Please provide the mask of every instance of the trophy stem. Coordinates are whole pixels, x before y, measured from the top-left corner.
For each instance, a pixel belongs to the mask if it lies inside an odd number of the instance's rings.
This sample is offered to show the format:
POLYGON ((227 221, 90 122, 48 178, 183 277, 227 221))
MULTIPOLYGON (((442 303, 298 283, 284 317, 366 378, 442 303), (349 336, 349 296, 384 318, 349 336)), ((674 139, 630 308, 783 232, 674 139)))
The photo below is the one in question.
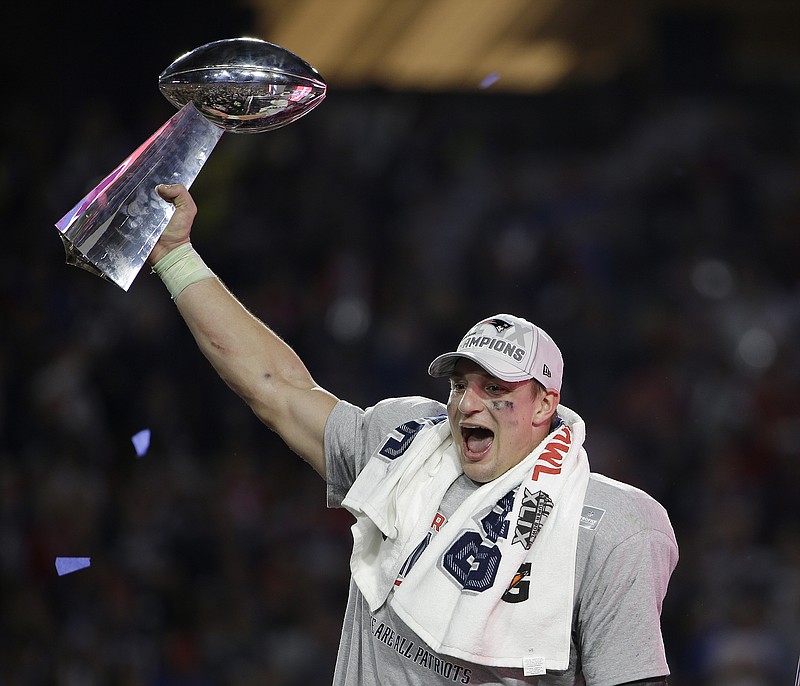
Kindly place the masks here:
POLYGON ((190 101, 91 191, 56 224, 64 244, 67 264, 74 265, 112 282, 127 292, 172 215, 174 207, 156 194, 155 187, 162 183, 180 183, 189 188, 224 131, 198 112, 190 101))

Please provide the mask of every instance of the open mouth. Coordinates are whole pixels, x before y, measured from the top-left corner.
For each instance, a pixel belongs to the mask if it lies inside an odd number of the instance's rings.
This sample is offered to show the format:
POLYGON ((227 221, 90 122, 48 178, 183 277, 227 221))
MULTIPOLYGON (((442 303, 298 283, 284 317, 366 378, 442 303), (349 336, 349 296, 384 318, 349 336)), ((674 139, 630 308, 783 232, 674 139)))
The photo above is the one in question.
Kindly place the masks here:
POLYGON ((462 426, 461 431, 464 448, 464 452, 466 457, 473 460, 479 459, 488 452, 493 442, 494 434, 491 430, 481 427, 462 426))

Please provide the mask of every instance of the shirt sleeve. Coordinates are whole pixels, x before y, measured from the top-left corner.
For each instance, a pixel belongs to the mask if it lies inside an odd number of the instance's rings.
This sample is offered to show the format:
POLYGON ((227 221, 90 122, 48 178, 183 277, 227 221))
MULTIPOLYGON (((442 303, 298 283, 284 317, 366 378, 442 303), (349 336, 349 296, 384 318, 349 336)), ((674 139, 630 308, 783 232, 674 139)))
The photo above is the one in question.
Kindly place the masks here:
POLYGON ((656 529, 643 529, 633 534, 614 547, 588 584, 580 600, 578 628, 578 640, 583 672, 587 686, 610 686, 651 677, 669 675, 660 625, 660 614, 670 576, 677 562, 677 547, 673 535, 656 529))

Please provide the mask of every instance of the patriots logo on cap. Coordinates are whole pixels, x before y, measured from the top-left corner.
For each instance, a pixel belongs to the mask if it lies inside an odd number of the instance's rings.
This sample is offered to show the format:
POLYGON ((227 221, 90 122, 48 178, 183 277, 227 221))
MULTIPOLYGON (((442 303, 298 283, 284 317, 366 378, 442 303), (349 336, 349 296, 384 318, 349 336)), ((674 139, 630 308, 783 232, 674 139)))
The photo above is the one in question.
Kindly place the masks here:
POLYGON ((512 324, 503 320, 494 318, 494 319, 486 320, 484 323, 494 326, 498 333, 501 333, 512 326, 512 324))

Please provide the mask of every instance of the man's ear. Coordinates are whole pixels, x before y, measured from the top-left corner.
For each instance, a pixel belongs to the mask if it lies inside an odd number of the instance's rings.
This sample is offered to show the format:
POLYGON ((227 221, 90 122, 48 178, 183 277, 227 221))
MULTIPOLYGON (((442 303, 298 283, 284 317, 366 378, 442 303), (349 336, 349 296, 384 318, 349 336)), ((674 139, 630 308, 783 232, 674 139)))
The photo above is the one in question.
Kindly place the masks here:
POLYGON ((534 414, 533 423, 539 425, 549 425, 553 415, 556 411, 560 401, 560 392, 553 389, 548 389, 539 396, 539 405, 534 414))

